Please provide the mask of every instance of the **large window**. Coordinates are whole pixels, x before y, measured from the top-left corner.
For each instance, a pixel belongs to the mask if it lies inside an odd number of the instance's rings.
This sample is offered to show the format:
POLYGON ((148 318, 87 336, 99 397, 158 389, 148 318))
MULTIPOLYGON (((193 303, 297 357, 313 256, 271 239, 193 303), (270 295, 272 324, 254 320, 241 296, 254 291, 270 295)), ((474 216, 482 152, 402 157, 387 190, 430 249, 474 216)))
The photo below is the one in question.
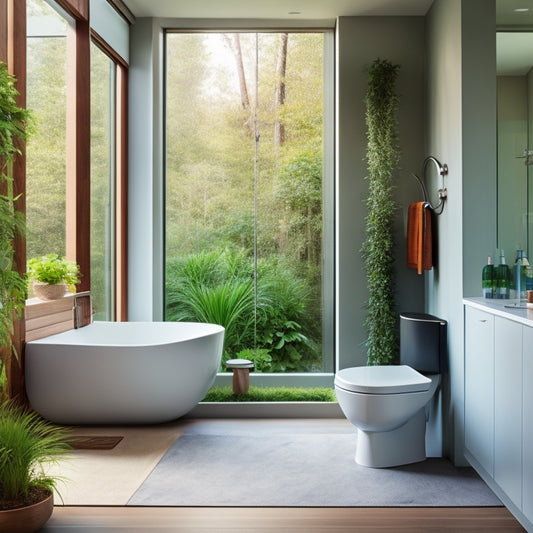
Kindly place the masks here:
POLYGON ((66 173, 67 47, 67 32, 69 24, 74 24, 66 15, 52 8, 50 4, 42 0, 28 0, 27 5, 28 20, 27 27, 27 107, 32 110, 36 119, 36 128, 27 145, 27 167, 26 190, 27 214, 27 254, 29 258, 50 253, 66 255, 66 173))
POLYGON ((91 293, 96 320, 113 320, 115 315, 115 232, 116 136, 116 64, 97 45, 91 44, 91 219, 91 293))
POLYGON ((166 320, 196 320, 220 323, 226 327, 224 359, 242 357, 255 360, 256 370, 267 372, 326 372, 333 368, 331 308, 332 303, 331 274, 332 270, 331 233, 331 175, 325 172, 325 64, 326 34, 274 32, 262 33, 171 33, 167 33, 166 90, 166 320))

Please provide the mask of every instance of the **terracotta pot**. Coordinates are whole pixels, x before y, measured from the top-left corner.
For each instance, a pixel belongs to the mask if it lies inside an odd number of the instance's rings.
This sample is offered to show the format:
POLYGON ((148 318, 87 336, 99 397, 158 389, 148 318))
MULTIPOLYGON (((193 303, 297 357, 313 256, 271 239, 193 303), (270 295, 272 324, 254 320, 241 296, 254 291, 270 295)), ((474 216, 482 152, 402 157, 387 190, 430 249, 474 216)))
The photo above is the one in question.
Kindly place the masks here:
POLYGON ((15 509, 0 511, 0 531, 12 533, 31 533, 39 531, 49 519, 53 511, 53 494, 51 493, 47 498, 36 504, 15 509))
POLYGON ((36 281, 34 281, 33 286, 33 290, 36 297, 42 300, 54 300, 58 299, 63 298, 67 289, 67 285, 63 283, 51 285, 36 281))

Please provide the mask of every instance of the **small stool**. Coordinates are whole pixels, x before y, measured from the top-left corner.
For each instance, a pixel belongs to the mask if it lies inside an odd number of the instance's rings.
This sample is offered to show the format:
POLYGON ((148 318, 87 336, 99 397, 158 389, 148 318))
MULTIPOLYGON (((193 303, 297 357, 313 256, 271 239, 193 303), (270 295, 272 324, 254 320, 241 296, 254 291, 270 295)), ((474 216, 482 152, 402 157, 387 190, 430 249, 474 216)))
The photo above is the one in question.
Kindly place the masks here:
POLYGON ((236 394, 246 394, 249 389, 249 371, 254 369, 254 364, 250 360, 244 359, 231 359, 226 362, 226 368, 233 371, 233 392, 236 394))

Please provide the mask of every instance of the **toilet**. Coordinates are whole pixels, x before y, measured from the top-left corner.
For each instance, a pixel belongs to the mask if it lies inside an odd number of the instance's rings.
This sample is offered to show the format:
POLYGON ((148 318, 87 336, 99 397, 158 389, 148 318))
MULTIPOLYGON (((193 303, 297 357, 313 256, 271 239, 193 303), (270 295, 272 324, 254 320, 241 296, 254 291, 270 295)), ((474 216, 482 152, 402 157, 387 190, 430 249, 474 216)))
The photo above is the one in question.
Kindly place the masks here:
POLYGON ((338 371, 335 378, 335 389, 340 407, 347 418, 357 429, 357 441, 355 462, 363 466, 379 468, 403 465, 425 460, 426 406, 434 395, 441 381, 441 370, 446 348, 446 321, 431 315, 419 313, 401 313, 400 318, 400 365, 351 367, 338 371))

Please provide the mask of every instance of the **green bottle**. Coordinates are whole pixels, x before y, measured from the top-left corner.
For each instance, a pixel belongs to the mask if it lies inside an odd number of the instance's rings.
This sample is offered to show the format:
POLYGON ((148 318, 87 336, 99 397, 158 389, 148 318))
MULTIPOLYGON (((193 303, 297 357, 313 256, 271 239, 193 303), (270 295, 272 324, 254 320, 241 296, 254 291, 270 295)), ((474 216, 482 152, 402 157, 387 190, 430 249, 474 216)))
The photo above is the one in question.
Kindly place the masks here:
POLYGON ((500 263, 495 269, 496 291, 496 298, 501 299, 509 299, 510 295, 511 277, 511 273, 509 267, 506 263, 503 248, 500 251, 500 263))
POLYGON ((482 294, 483 298, 495 298, 496 284, 495 282, 494 267, 491 256, 488 256, 487 263, 484 267, 482 271, 482 294))

